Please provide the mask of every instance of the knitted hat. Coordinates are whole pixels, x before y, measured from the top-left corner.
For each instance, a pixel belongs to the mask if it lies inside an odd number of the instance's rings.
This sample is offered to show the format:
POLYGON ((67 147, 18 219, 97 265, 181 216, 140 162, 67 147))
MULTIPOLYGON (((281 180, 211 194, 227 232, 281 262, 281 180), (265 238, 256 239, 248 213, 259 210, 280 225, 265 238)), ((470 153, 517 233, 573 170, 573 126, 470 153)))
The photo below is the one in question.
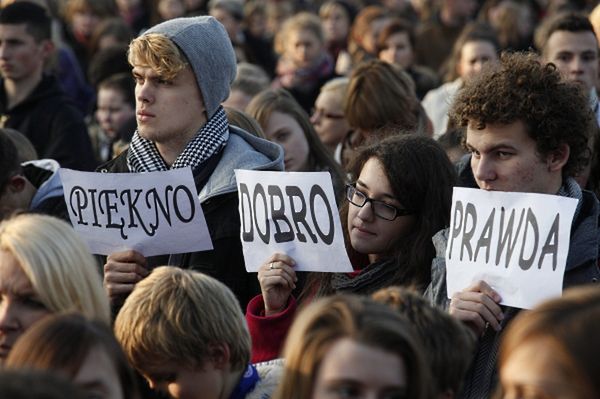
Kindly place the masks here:
POLYGON ((200 17, 180 18, 172 19, 159 24, 145 31, 144 35, 153 33, 164 35, 176 44, 186 57, 195 75, 209 119, 212 117, 222 102, 226 100, 229 95, 230 85, 236 75, 236 57, 230 40, 222 24, 212 17, 208 16, 198 16, 200 17))

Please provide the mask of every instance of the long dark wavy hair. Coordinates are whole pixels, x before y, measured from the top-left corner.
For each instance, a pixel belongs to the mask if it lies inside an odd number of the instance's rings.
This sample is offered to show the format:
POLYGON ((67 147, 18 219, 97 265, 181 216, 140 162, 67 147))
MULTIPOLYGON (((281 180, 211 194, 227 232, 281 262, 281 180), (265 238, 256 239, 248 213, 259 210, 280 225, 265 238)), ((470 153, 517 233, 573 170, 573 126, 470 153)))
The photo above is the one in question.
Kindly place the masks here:
MULTIPOLYGON (((405 208, 417 210, 414 226, 408 234, 397 241, 389 253, 384 255, 383 261, 391 261, 390 267, 394 267, 396 272, 388 285, 409 285, 423 291, 431 280, 431 262, 435 255, 435 249, 432 242, 433 235, 449 225, 453 186, 457 178, 455 169, 442 148, 435 140, 415 134, 406 134, 399 132, 388 132, 388 137, 361 148, 349 168, 352 181, 356 180, 366 162, 374 157, 381 162, 395 197, 405 208)), ((348 254, 355 267, 360 268, 367 266, 368 261, 367 254, 360 254, 352 248, 348 235, 348 202, 345 200, 339 212, 345 236, 348 254)), ((313 295, 321 296, 333 293, 330 283, 332 273, 324 273, 309 279, 303 298, 313 295)))

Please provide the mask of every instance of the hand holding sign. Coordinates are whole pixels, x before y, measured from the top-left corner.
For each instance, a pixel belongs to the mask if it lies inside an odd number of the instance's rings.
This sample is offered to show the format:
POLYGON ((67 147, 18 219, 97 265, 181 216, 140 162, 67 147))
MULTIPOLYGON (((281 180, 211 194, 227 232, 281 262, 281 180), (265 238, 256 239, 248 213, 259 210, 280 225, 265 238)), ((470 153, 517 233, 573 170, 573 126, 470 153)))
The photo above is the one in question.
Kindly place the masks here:
POLYGON ((296 288, 297 277, 293 267, 296 265, 295 260, 284 254, 276 253, 269 258, 258 270, 258 279, 260 284, 265 310, 265 316, 269 316, 280 312, 284 310, 287 304, 292 291, 296 288))
MULTIPOLYGON (((570 231, 577 200, 556 195, 504 192, 492 192, 476 189, 454 188, 450 233, 446 253, 447 279, 447 292, 450 298, 454 293, 477 292, 485 294, 486 290, 477 288, 464 290, 482 280, 502 296, 502 304, 520 308, 531 308, 543 300, 561 295, 570 239, 570 231)), ((480 303, 478 305, 469 304, 470 308, 477 306, 481 315, 485 314, 483 305, 494 313, 495 308, 480 295, 468 295, 457 299, 480 303)), ((488 322, 493 323, 492 317, 482 317, 488 322)))
POLYGON ((146 267, 146 259, 138 252, 130 250, 121 252, 114 253, 108 256, 107 262, 104 266, 104 277, 103 284, 112 304, 120 304, 132 291, 137 283, 148 276, 149 272, 146 267))
POLYGON ((499 294, 483 281, 479 281, 464 290, 453 295, 450 304, 449 313, 471 327, 478 336, 482 336, 487 323, 496 331, 500 330, 500 322, 504 317, 501 309, 499 305, 501 298, 499 294))
POLYGON ((246 270, 250 272, 256 272, 258 267, 269 255, 279 252, 294 258, 297 264, 295 271, 352 272, 352 267, 346 253, 340 220, 335 200, 330 174, 326 172, 279 172, 235 170, 238 187, 241 233, 246 270))

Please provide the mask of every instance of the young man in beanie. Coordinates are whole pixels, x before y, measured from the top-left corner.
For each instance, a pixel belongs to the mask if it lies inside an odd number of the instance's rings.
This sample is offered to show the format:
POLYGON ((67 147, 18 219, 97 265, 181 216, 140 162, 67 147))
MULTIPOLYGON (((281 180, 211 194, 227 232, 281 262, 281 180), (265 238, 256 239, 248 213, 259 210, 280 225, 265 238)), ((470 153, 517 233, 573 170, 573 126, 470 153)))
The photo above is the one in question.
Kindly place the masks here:
POLYGON ((236 295, 243 307, 259 290, 256 276, 245 272, 241 245, 237 190, 234 169, 281 170, 283 166, 283 154, 280 147, 228 124, 221 103, 228 97, 230 84, 236 75, 236 62, 234 52, 224 27, 213 17, 204 16, 169 20, 148 30, 130 44, 128 56, 135 82, 137 128, 128 150, 115 159, 100 167, 103 172, 137 173, 191 167, 214 248, 209 251, 146 258, 133 250, 110 254, 104 267, 104 284, 114 305, 121 303, 139 281, 145 277, 154 266, 165 264, 198 270, 216 278, 228 286, 236 295))

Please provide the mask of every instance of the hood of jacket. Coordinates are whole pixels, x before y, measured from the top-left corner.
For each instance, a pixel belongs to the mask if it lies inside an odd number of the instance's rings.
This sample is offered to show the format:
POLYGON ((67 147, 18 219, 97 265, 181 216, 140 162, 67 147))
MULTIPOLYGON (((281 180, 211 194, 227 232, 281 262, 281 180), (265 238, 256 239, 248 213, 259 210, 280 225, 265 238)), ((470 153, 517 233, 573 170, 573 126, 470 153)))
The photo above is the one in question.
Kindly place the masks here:
POLYGON ((33 197, 29 207, 30 210, 35 210, 41 203, 50 198, 63 196, 63 187, 58 170, 60 167, 57 161, 50 159, 42 159, 40 160, 36 160, 23 163, 22 166, 25 167, 32 166, 52 173, 48 179, 41 183, 33 197))
POLYGON ((274 171, 279 171, 283 170, 283 150, 281 146, 253 135, 235 126, 230 125, 230 135, 220 160, 207 182, 201 190, 199 196, 201 203, 213 197, 237 191, 237 186, 234 169, 274 171))

